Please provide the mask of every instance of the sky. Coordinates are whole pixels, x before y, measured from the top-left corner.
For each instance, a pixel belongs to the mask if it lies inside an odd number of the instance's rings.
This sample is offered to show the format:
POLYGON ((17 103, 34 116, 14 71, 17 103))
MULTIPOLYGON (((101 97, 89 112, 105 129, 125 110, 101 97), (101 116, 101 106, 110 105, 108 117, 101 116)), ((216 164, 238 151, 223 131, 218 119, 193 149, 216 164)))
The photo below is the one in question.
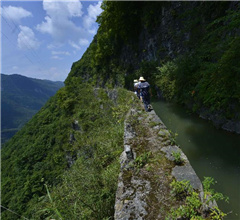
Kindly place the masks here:
POLYGON ((46 79, 54 81, 64 81, 71 69, 72 63, 79 60, 88 47, 97 31, 98 25, 95 18, 103 11, 100 7, 101 1, 58 0, 28 1, 7 1, 1 0, 1 73, 6 74, 18 74, 33 78, 42 79, 46 79))

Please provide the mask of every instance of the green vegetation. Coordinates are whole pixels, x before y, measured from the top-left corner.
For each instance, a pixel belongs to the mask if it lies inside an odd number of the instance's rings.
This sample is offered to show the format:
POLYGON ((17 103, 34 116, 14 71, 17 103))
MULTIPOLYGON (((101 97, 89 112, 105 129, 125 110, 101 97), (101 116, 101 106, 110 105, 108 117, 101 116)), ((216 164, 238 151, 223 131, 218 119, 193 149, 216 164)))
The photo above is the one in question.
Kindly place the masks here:
POLYGON ((174 78, 174 74, 176 70, 176 65, 174 62, 170 61, 161 67, 157 67, 157 71, 158 71, 156 75, 156 83, 161 90, 161 93, 162 91, 164 97, 168 100, 172 100, 174 98, 175 94, 176 87, 175 83, 176 81, 174 78))
POLYGON ((238 60, 240 39, 237 33, 240 22, 240 14, 238 6, 229 11, 230 2, 199 2, 194 6, 187 2, 183 2, 181 11, 171 7, 171 3, 167 2, 119 2, 104 1, 102 5, 103 13, 98 17, 99 29, 93 41, 80 61, 74 63, 66 83, 71 76, 81 77, 94 85, 112 88, 117 85, 132 88, 133 79, 137 78, 141 75, 148 79, 156 95, 155 85, 159 88, 164 98, 189 106, 195 112, 204 107, 214 112, 219 111, 225 118, 239 120, 239 95, 240 89, 238 81, 240 69, 238 60), (163 40, 161 34, 155 31, 165 22, 164 11, 168 11, 169 31, 165 33, 171 39, 163 40), (159 42, 158 48, 154 48, 154 54, 150 54, 146 44, 153 38, 159 42), (174 46, 181 46, 182 53, 169 49, 165 44, 170 44, 174 46), (150 36, 149 40, 144 38, 143 34, 150 36), (176 25, 182 28, 176 32, 176 25), (174 54, 169 57, 169 53, 174 54))
POLYGON ((215 207, 211 212, 211 214, 210 215, 213 220, 222 220, 226 215, 227 217, 227 214, 223 212, 217 207, 215 207))
POLYGON ((227 203, 228 198, 210 188, 214 183, 214 179, 210 177, 205 177, 203 182, 204 194, 204 201, 201 201, 199 194, 195 192, 189 182, 184 180, 182 181, 177 181, 173 180, 171 184, 172 190, 171 192, 176 199, 185 202, 177 208, 172 208, 170 213, 167 219, 176 219, 180 217, 184 219, 216 219, 220 220, 224 218, 227 214, 222 212, 217 206, 210 207, 208 211, 204 214, 208 213, 208 216, 200 216, 203 210, 203 206, 208 206, 211 201, 225 200, 227 203))
MULTIPOLYGON (((73 78, 71 84, 61 89, 57 93, 33 118, 29 123, 8 142, 2 151, 2 186, 2 205, 28 218, 45 219, 49 217, 56 218, 60 213, 63 219, 102 219, 113 215, 113 208, 119 165, 118 159, 122 150, 123 140, 123 119, 134 100, 126 90, 120 89, 115 90, 93 89, 90 85, 82 83, 80 79, 73 78), (75 121, 79 121, 76 129, 75 121), (48 188, 47 194, 45 184, 48 188), (69 136, 73 136, 72 140, 69 136)), ((8 219, 16 218, 15 214, 3 210, 2 217, 8 219)))
POLYGON ((135 166, 139 169, 145 166, 148 162, 151 155, 151 152, 144 152, 144 153, 140 155, 136 158, 134 162, 135 166))
POLYGON ((169 3, 155 2, 129 2, 119 1, 115 2, 109 1, 103 1, 102 8, 104 10, 100 16, 98 16, 97 21, 100 24, 98 32, 93 41, 81 59, 73 64, 71 71, 68 78, 75 76, 79 77, 80 76, 96 85, 105 86, 107 82, 113 86, 117 85, 120 86, 131 87, 134 78, 139 78, 139 74, 145 76, 151 72, 150 69, 154 63, 157 67, 156 61, 147 61, 139 62, 140 66, 139 70, 135 74, 136 68, 133 66, 131 58, 126 63, 122 61, 121 57, 122 55, 122 49, 127 45, 134 54, 134 58, 140 54, 146 52, 146 50, 139 50, 136 39, 138 39, 143 28, 151 29, 161 22, 158 15, 161 15, 161 5, 166 5, 169 3))
POLYGON ((213 185, 216 183, 218 183, 211 177, 205 177, 203 182, 203 186, 205 195, 204 199, 207 199, 206 203, 208 204, 210 201, 217 200, 215 201, 220 200, 225 200, 223 201, 228 202, 229 198, 223 195, 222 193, 216 192, 210 187, 213 185))
POLYGON ((177 152, 172 152, 172 156, 174 157, 174 161, 177 165, 181 165, 184 161, 181 156, 181 152, 179 151, 175 151, 177 152))
POLYGON ((179 181, 173 180, 173 181, 170 185, 172 189, 171 192, 175 197, 180 198, 178 199, 184 198, 192 192, 193 190, 189 182, 190 181, 182 180, 184 181, 179 181))
MULTIPOLYGON (((179 56, 175 59, 164 62, 155 72, 156 85, 160 88, 164 97, 168 100, 176 101, 182 104, 191 105, 193 111, 198 111, 202 106, 206 107, 212 111, 221 111, 224 116, 230 119, 240 120, 238 114, 240 107, 240 100, 238 95, 240 92, 239 82, 240 65, 237 61, 239 54, 240 37, 236 35, 240 22, 240 13, 239 9, 235 11, 228 11, 228 13, 212 21, 205 26, 205 35, 201 37, 198 35, 198 45, 191 51, 183 55, 179 56)), ((203 24, 200 25, 203 29, 203 24)), ((196 11, 197 9, 192 10, 196 11)))
POLYGON ((171 145, 177 145, 176 139, 178 135, 177 133, 173 133, 170 129, 169 131, 170 135, 169 135, 168 139, 169 138, 171 145))
MULTIPOLYGON (((82 58, 73 64, 68 77, 65 82, 65 87, 60 89, 34 117, 2 148, 2 205, 29 219, 105 219, 112 218, 119 165, 118 159, 123 147, 123 121, 131 105, 136 101, 136 97, 120 87, 131 88, 134 79, 141 75, 148 79, 153 88, 157 85, 165 98, 183 104, 192 106, 193 111, 199 110, 201 106, 209 108, 213 111, 225 109, 222 113, 228 118, 240 120, 236 113, 240 110, 239 64, 240 39, 237 34, 240 22, 239 8, 226 12, 229 7, 230 3, 200 2, 184 2, 179 6, 181 10, 171 8, 173 2, 126 2, 104 1, 102 6, 104 10, 97 20, 100 26, 97 34, 82 58), (164 22, 169 22, 167 37, 171 38, 171 42, 167 40, 161 34, 156 32, 164 22), (155 39, 159 48, 150 48, 157 54, 152 53, 142 38, 155 39), (168 43, 174 46, 184 48, 181 54, 168 47, 168 43), (174 25, 182 28, 175 32, 174 25), (169 20, 161 20, 168 16, 169 20), (190 38, 183 38, 187 34, 190 38)), ((155 163, 148 167, 143 167, 149 162, 151 149, 143 150, 147 146, 146 134, 148 130, 141 127, 137 115, 133 122, 133 127, 138 135, 144 137, 135 145, 138 156, 134 163, 144 174, 145 168, 150 172, 156 164, 164 163, 166 167, 158 182, 168 184, 170 180, 166 178, 170 172, 167 160, 155 155, 155 163)), ((172 216, 182 215, 186 218, 200 219, 199 209, 202 204, 199 200, 197 194, 185 183, 176 183, 172 185, 174 194, 182 199, 184 204, 172 211, 172 216)), ((208 202, 213 199, 221 199, 225 197, 211 191, 207 183, 205 187, 208 202)), ((216 208, 210 212, 213 219, 220 219, 226 215, 216 208)), ((3 209, 1 214, 3 219, 17 219, 16 215, 3 209)), ((175 137, 167 133, 160 133, 163 139, 170 139, 171 144, 175 144, 175 137)), ((161 203, 167 212, 169 207, 161 203)), ((154 189, 159 189, 157 182, 154 189)), ((159 201, 155 201, 156 207, 159 201)))

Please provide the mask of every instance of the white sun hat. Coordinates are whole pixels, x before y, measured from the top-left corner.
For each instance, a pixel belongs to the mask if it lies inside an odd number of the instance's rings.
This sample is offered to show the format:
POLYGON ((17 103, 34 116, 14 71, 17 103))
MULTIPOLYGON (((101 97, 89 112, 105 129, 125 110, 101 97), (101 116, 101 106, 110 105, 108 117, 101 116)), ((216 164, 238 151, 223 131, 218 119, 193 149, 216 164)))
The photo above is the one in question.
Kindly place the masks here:
POLYGON ((147 81, 144 79, 145 78, 141 76, 139 79, 139 81, 147 81))

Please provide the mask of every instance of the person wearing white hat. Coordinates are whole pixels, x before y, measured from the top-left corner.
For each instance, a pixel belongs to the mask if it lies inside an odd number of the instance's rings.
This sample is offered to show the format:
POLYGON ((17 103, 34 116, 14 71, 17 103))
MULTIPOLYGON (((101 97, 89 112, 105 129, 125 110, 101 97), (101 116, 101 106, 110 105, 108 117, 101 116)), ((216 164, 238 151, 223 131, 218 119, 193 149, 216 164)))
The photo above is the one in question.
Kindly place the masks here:
POLYGON ((140 94, 138 90, 139 81, 136 79, 134 81, 134 92, 137 96, 140 100, 140 94))
POLYGON ((150 84, 144 79, 145 78, 141 76, 139 79, 140 83, 138 85, 138 89, 140 93, 140 98, 144 104, 144 107, 147 112, 152 110, 152 108, 150 104, 150 95, 151 93, 150 84))

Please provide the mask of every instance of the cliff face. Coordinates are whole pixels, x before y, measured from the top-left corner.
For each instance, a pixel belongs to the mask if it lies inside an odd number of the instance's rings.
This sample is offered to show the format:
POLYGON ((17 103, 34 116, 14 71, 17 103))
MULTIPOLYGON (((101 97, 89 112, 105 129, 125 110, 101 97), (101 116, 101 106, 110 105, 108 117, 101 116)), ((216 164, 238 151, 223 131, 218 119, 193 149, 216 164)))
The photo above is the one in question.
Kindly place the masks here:
POLYGON ((213 121, 218 127, 238 133, 240 132, 240 117, 239 113, 240 105, 239 95, 240 90, 239 83, 239 62, 237 61, 239 56, 240 34, 239 26, 240 22, 239 2, 121 2, 104 2, 103 7, 104 11, 98 19, 100 26, 94 40, 80 61, 74 64, 68 78, 76 76, 92 82, 98 86, 112 87, 116 86, 124 86, 131 89, 133 80, 142 75, 147 79, 155 90, 155 94, 169 100, 186 106, 203 117, 213 121))
MULTIPOLYGON (((197 113, 200 117, 210 121, 217 127, 235 133, 240 134, 240 101, 236 95, 239 91, 239 85, 233 82, 239 79, 239 65, 235 62, 238 56, 237 48, 231 44, 239 44, 240 31, 236 24, 240 22, 239 11, 239 3, 235 2, 226 2, 219 5, 202 2, 194 2, 190 3, 182 2, 174 2, 167 4, 156 3, 160 8, 158 16, 158 21, 155 26, 151 26, 143 25, 137 39, 129 44, 124 45, 120 55, 120 59, 123 66, 126 67, 126 75, 131 79, 136 78, 140 75, 144 75, 156 89, 156 93, 158 97, 170 100, 184 105, 189 109, 197 113), (236 17, 233 19, 228 11, 233 10, 236 17), (174 66, 172 69, 168 63, 174 66), (226 58, 231 53, 231 57, 226 58)), ((126 86, 131 88, 131 81, 126 81, 126 86)))
POLYGON ((120 58, 123 64, 127 65, 131 65, 136 69, 140 68, 141 62, 144 61, 156 61, 160 64, 161 61, 167 58, 173 59, 178 55, 183 54, 190 49, 185 44, 190 38, 190 30, 183 30, 186 25, 183 21, 189 20, 189 17, 184 18, 176 18, 180 15, 183 14, 186 10, 190 10, 197 6, 199 3, 196 2, 192 4, 186 5, 186 8, 184 8, 185 2, 180 2, 162 3, 156 2, 151 6, 159 9, 154 16, 157 16, 157 22, 155 26, 151 26, 151 24, 147 24, 142 26, 139 36, 135 41, 128 45, 124 45, 121 53, 120 58), (133 51, 133 45, 136 44, 135 48, 138 50, 133 51))
MULTIPOLYGON (((212 2, 213 3, 203 2, 150 2, 142 5, 141 17, 150 16, 147 18, 141 18, 141 24, 138 31, 138 35, 135 39, 131 39, 123 44, 120 54, 120 58, 123 65, 131 65, 136 69, 140 69, 142 61, 156 61, 159 66, 167 60, 172 60, 189 52, 194 53, 203 39, 209 33, 208 25, 212 22, 225 15, 226 15, 228 10, 237 10, 239 3, 235 2, 223 2, 219 4, 212 2), (154 15, 154 19, 149 17, 154 15)), ((129 72, 131 75, 133 72, 129 72)))

